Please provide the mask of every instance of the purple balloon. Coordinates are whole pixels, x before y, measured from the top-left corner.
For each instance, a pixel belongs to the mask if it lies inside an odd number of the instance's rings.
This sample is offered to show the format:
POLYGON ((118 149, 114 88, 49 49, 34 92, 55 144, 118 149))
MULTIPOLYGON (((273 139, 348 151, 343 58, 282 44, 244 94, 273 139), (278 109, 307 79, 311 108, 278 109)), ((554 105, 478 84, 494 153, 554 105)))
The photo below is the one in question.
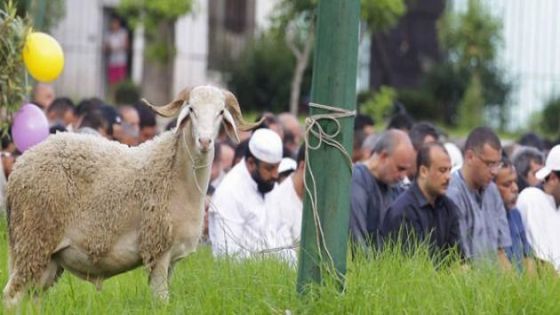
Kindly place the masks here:
POLYGON ((23 152, 46 138, 49 134, 49 125, 46 116, 42 110, 33 104, 24 104, 15 115, 11 128, 13 140, 16 147, 20 152, 23 152))

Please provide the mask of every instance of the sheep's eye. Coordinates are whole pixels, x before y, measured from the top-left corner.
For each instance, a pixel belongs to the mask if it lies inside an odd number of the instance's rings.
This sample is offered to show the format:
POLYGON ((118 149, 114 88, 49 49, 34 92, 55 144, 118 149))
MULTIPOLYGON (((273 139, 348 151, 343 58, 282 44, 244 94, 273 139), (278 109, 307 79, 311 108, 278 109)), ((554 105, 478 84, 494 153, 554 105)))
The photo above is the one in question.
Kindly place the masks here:
POLYGON ((224 114, 224 110, 222 109, 219 113, 219 115, 223 115, 224 114))

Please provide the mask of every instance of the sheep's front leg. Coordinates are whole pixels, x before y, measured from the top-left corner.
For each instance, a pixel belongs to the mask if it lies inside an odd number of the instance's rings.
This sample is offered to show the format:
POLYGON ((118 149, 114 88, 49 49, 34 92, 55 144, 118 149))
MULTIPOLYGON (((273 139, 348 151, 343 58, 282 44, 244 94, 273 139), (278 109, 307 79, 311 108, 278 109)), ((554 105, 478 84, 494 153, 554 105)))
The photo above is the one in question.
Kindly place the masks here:
POLYGON ((157 261, 149 276, 149 282, 153 295, 165 302, 169 301, 168 280, 168 276, 170 265, 170 250, 161 256, 157 261))

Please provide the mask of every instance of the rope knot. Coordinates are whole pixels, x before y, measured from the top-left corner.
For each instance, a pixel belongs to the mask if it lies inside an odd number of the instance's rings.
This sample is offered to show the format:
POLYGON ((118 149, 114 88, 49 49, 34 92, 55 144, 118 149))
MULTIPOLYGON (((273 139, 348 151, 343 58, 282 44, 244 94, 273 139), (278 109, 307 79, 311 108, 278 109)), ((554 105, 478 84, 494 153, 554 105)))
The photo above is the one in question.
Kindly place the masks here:
POLYGON ((306 176, 304 176, 304 187, 309 199, 316 229, 316 239, 319 259, 323 260, 321 247, 328 257, 332 270, 336 270, 333 257, 327 247, 325 238, 318 212, 317 201, 317 193, 316 182, 309 160, 309 150, 316 150, 320 148, 323 143, 339 150, 346 159, 350 170, 352 166, 352 159, 342 144, 335 139, 342 131, 342 127, 339 119, 353 117, 357 114, 355 110, 351 111, 336 107, 315 103, 309 103, 310 107, 326 110, 330 113, 312 115, 305 119, 305 132, 304 136, 305 148, 305 166, 310 179, 310 188, 307 182, 306 176), (332 132, 328 133, 323 128, 318 122, 322 120, 328 120, 334 123, 336 127, 332 132), (310 145, 310 135, 315 136, 318 141, 316 145, 310 145))

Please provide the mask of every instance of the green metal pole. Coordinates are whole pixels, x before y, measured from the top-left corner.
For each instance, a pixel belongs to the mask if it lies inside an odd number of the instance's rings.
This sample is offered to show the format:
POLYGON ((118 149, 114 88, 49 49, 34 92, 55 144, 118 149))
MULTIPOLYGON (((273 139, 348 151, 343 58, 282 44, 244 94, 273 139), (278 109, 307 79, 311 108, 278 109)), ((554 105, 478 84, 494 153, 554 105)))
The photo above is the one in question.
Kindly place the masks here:
MULTIPOLYGON (((318 150, 308 150, 310 167, 306 167, 306 181, 309 187, 311 179, 309 172, 313 172, 316 181, 317 195, 317 207, 323 233, 323 237, 318 237, 318 228, 315 223, 309 195, 305 196, 300 256, 297 288, 299 292, 305 292, 310 283, 321 283, 328 277, 324 270, 335 270, 333 278, 343 286, 343 277, 346 272, 346 260, 349 218, 351 169, 349 168, 347 158, 336 148, 323 144, 318 150)), ((312 85, 311 102, 351 110, 355 109, 360 6, 360 0, 320 0, 318 6, 315 52, 312 85)), ((342 129, 336 139, 351 155, 353 131, 353 119, 343 117, 340 121, 342 129)), ((331 133, 338 128, 334 122, 325 120, 319 123, 327 133, 331 133)), ((330 113, 322 109, 310 108, 310 115, 330 113)), ((314 137, 310 137, 310 145, 316 145, 319 141, 314 137)))

